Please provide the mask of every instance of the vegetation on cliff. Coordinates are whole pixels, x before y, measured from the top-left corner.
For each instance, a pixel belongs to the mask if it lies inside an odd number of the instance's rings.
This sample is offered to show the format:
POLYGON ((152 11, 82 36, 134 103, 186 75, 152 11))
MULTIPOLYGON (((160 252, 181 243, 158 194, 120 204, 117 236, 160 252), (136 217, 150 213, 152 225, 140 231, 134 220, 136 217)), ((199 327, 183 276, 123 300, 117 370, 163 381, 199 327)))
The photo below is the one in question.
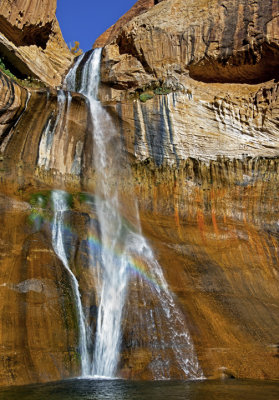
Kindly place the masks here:
POLYGON ((40 80, 33 77, 28 76, 27 78, 23 79, 21 79, 17 77, 10 71, 8 67, 6 67, 5 59, 0 57, 0 68, 1 72, 2 72, 10 78, 19 84, 25 87, 32 88, 43 88, 47 86, 41 81, 40 80))

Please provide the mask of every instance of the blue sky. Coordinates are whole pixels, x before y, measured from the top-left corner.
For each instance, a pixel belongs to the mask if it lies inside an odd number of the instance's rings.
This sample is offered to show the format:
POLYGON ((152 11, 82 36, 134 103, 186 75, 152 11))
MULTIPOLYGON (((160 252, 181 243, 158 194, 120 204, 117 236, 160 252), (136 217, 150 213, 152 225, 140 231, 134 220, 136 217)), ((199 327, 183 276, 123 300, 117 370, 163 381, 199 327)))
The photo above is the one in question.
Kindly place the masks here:
POLYGON ((75 40, 80 41, 80 48, 84 51, 90 50, 97 37, 113 24, 127 11, 136 3, 136 0, 77 0, 57 0, 57 17, 65 40, 68 45, 72 44, 73 46, 75 40))

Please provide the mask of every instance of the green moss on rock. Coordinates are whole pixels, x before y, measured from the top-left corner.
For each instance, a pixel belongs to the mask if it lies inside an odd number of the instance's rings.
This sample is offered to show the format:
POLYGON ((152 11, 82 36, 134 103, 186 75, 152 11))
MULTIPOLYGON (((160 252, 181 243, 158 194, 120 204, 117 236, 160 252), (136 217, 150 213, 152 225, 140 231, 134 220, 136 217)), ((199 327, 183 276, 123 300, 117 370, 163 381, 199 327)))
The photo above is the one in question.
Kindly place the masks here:
POLYGON ((157 95, 166 95, 170 93, 171 91, 171 89, 166 87, 159 87, 155 89, 154 92, 157 95))
POLYGON ((141 94, 140 97, 139 96, 141 102, 146 102, 148 100, 152 99, 154 96, 154 94, 150 92, 145 92, 141 94))

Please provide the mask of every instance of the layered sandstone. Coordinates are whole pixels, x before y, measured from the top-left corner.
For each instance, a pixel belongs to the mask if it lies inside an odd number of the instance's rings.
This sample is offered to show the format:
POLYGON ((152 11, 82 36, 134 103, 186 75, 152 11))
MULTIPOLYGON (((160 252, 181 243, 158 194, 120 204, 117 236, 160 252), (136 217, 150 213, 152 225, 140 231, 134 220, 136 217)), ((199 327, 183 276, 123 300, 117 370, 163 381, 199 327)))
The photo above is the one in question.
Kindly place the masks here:
POLYGON ((50 188, 56 187, 71 190, 80 190, 82 170, 87 162, 83 150, 85 144, 90 148, 90 140, 86 139, 87 113, 83 98, 76 96, 70 97, 65 93, 47 89, 34 90, 21 87, 0 72, 0 153, 0 179, 1 185, 0 208, 0 218, 3 227, 0 240, 1 254, 0 285, 1 308, 0 313, 2 322, 0 336, 1 349, 0 362, 0 385, 22 384, 51 381, 77 376, 80 370, 80 358, 78 352, 78 341, 77 312, 73 297, 70 277, 63 264, 53 250, 51 233, 53 214, 52 209, 46 210, 46 204, 50 204, 50 188))
POLYGON ((165 82, 167 78, 178 79, 186 75, 200 81, 209 82, 233 82, 254 83, 266 81, 278 77, 278 47, 279 41, 278 4, 276 0, 271 1, 266 5, 262 0, 254 1, 247 0, 235 1, 211 0, 207 2, 190 0, 186 2, 182 0, 167 0, 159 3, 143 14, 134 18, 124 26, 104 49, 104 62, 111 68, 104 68, 102 72, 103 81, 124 88, 142 86, 154 81, 165 82), (132 70, 135 81, 131 84, 125 75, 129 75, 132 70))
MULTIPOLYGON (((114 121, 131 162, 131 174, 118 179, 125 217, 129 217, 125 199, 130 193, 136 193, 144 233, 149 240, 180 308, 185 316, 205 377, 214 378, 224 373, 237 378, 278 379, 278 318, 279 296, 278 185, 279 90, 278 83, 278 3, 272 0, 265 7, 261 1, 200 1, 164 0, 138 15, 129 13, 116 27, 103 51, 101 99, 114 121)), ((1 255, 0 297, 3 328, 0 334, 0 384, 32 383, 76 376, 81 367, 78 352, 78 332, 69 278, 52 247, 51 234, 53 215, 50 194, 53 188, 67 190, 73 197, 65 218, 69 265, 79 280, 84 308, 94 336, 96 325, 97 300, 93 290, 95 277, 89 270, 90 258, 90 238, 100 241, 97 218, 94 214, 94 190, 93 154, 90 122, 83 97, 52 89, 26 89, 1 74, 0 87, 0 145, 1 219, 3 227, 0 237, 1 255)), ((149 338, 137 317, 142 310, 143 298, 136 285, 131 285, 125 311, 119 373, 123 378, 152 379, 152 363, 156 350, 150 348, 149 338)), ((16 64, 20 70, 31 69, 31 46, 18 46, 14 51, 20 51, 21 64, 16 64)), ((35 25, 40 18, 47 24, 55 15, 50 11, 44 15, 38 12, 29 22, 35 25)), ((22 39, 6 29, 5 43, 22 39)), ((2 14, 15 26, 24 27, 2 9, 2 14)), ((171 378, 178 378, 177 371, 171 370, 171 378)), ((156 298, 148 306, 156 308, 156 298)), ((42 52, 49 59, 47 46, 42 52)), ((26 9, 34 3, 25 1, 26 9)), ((142 7, 150 2, 137 2, 142 7)))
POLYGON ((124 26, 104 49, 103 54, 102 80, 104 84, 102 92, 102 100, 113 106, 122 121, 122 127, 129 151, 140 160, 152 158, 158 166, 165 162, 171 164, 188 157, 209 160, 219 155, 240 158, 244 156, 278 156, 278 82, 278 2, 271 2, 269 7, 263 7, 261 2, 223 2, 211 0, 206 5, 202 2, 162 1, 143 14, 134 18, 124 26))
POLYGON ((130 10, 126 13, 112 26, 105 31, 95 42, 93 48, 102 47, 103 47, 113 39, 120 31, 123 26, 124 25, 132 19, 137 16, 143 13, 156 4, 156 0, 138 0, 130 10))
POLYGON ((3 0, 0 5, 1 23, 1 32, 11 41, 18 46, 35 45, 39 45, 44 48, 51 32, 51 26, 55 18, 56 6, 56 2, 52 0, 43 0, 39 2, 35 2, 31 0, 25 0, 15 1, 3 0))
MULTIPOLYGON (((220 377, 224 372, 237 378, 278 379, 278 311, 279 302, 278 283, 278 254, 279 246, 277 230, 278 200, 278 159, 245 158, 241 160, 222 158, 206 163, 193 158, 175 167, 157 167, 153 164, 142 163, 134 166, 137 197, 139 201, 144 234, 148 237, 164 270, 165 275, 171 289, 177 296, 178 303, 185 314, 201 365, 206 376, 210 378, 220 377)), ((125 320, 125 342, 127 346, 123 353, 122 363, 124 376, 133 378, 140 377, 145 379, 149 376, 152 356, 147 337, 141 339, 145 346, 137 346, 137 316, 125 320)), ((139 297, 133 292, 129 304, 136 307, 134 299, 139 297)))
MULTIPOLYGON (((260 1, 213 1, 205 2, 169 0, 162 2, 124 25, 103 50, 102 87, 101 95, 118 124, 132 163, 144 232, 150 238, 173 291, 177 294, 188 321, 202 367, 207 377, 218 377, 225 371, 228 376, 278 379, 277 367, 278 359, 278 262, 277 211, 278 197, 278 48, 278 2, 272 1, 266 6, 260 1)), ((148 378, 152 357, 147 338, 133 340, 130 331, 135 332, 136 320, 126 318, 122 366, 124 376, 148 378), (146 344, 144 348, 137 347, 137 340, 146 344)), ((130 301, 134 308, 138 293, 132 293, 130 301)))
POLYGON ((8 197, 1 194, 0 201, 1 216, 0 220, 3 227, 1 234, 1 271, 0 275, 1 321, 0 339, 1 345, 0 368, 0 384, 5 386, 10 385, 44 381, 51 381, 73 376, 79 372, 79 360, 76 349, 78 341, 76 325, 76 310, 72 300, 69 278, 62 263, 52 249, 49 232, 35 231, 29 220, 31 207, 21 199, 8 197))
POLYGON ((32 77, 38 79, 51 86, 57 86, 61 84, 61 77, 69 67, 73 59, 73 57, 63 39, 58 22, 55 15, 56 9, 56 0, 51 0, 37 1, 31 0, 13 1, 3 0, 0 6, 0 56, 3 58, 6 65, 14 74, 20 78, 32 77))
POLYGON ((152 160, 157 167, 166 164, 179 167, 179 163, 189 157, 208 162, 220 156, 240 159, 244 157, 277 157, 279 146, 278 114, 279 110, 279 87, 277 82, 271 81, 264 84, 252 85, 228 84, 208 84, 200 83, 190 78, 184 80, 182 89, 174 91, 166 95, 156 94, 156 90, 145 92, 153 97, 143 103, 136 94, 117 102, 121 94, 115 90, 109 93, 104 89, 103 97, 116 119, 120 119, 119 123, 126 142, 127 149, 135 162, 147 160, 152 160))
MULTIPOLYGON (((0 104, 3 111, 0 116, 0 145, 2 169, 2 185, 7 179, 7 186, 13 183, 24 188, 33 186, 37 187, 45 181, 49 185, 68 185, 80 186, 80 182, 82 170, 90 163, 82 152, 85 145, 90 146, 91 139, 87 135, 87 111, 83 97, 76 95, 71 96, 62 90, 58 92, 50 89, 41 89, 35 90, 24 88, 12 81, 0 72, 0 104)), ((89 161, 91 156, 89 150, 89 161)))

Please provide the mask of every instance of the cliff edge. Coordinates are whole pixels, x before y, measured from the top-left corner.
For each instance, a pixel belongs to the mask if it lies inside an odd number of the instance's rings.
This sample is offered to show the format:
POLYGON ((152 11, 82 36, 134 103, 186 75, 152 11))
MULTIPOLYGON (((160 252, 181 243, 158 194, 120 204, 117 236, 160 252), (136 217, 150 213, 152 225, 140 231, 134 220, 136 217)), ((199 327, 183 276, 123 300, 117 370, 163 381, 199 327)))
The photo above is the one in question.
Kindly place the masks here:
POLYGON ((57 86, 61 84, 61 77, 69 67, 73 60, 73 57, 63 39, 58 22, 56 18, 56 0, 43 0, 39 2, 34 0, 22 0, 18 1, 2 0, 0 6, 0 55, 8 69, 16 76, 23 79, 29 77, 38 79, 50 86, 57 86))

